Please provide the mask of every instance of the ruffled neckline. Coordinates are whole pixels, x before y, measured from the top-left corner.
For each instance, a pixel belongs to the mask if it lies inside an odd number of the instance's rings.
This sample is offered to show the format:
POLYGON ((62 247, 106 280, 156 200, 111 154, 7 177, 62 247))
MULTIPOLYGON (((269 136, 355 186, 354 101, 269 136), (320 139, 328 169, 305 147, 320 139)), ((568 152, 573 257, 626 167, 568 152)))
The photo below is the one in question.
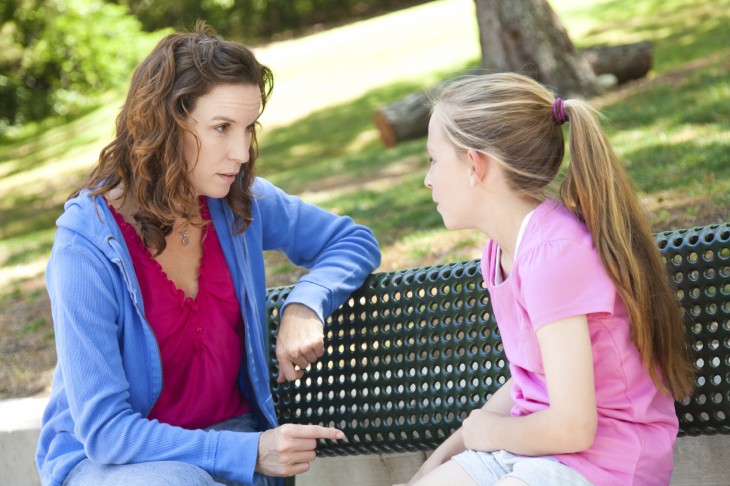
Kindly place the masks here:
POLYGON ((133 225, 125 220, 105 198, 105 200, 121 231, 127 244, 133 246, 136 254, 141 256, 159 272, 171 292, 178 297, 181 305, 197 308, 198 298, 201 294, 201 286, 206 276, 205 256, 207 253, 208 238, 207 237, 209 229, 212 225, 210 221, 210 215, 205 197, 200 197, 201 209, 201 214, 204 222, 209 222, 203 228, 202 232, 201 251, 201 255, 198 263, 197 294, 193 297, 188 297, 169 277, 161 265, 153 256, 142 240, 140 236, 133 225))

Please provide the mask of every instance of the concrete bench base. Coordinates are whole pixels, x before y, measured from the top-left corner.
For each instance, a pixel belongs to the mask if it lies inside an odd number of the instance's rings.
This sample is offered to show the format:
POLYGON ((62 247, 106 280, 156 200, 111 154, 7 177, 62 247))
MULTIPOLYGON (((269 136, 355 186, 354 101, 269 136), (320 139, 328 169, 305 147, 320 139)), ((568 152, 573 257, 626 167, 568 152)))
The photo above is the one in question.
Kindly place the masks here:
MULTIPOLYGON (((296 486, 339 486, 343 484, 350 486, 386 486, 407 481, 418 469, 427 456, 424 452, 332 457, 319 458, 313 463, 310 471, 297 477, 296 486)), ((40 482, 34 463, 35 450, 38 438, 41 414, 46 402, 45 398, 32 399, 4 400, 0 404, 0 483, 15 486, 39 486, 40 482)), ((730 468, 726 465, 730 448, 730 435, 714 435, 716 436, 686 437, 678 439, 675 449, 675 470, 671 486, 730 486, 730 468)))
MULTIPOLYGON (((360 486, 391 485, 405 482, 416 472, 426 457, 426 452, 388 454, 318 458, 312 465, 312 469, 304 474, 297 476, 296 486, 338 486, 344 484, 351 486, 360 486)), ((730 486, 730 469, 727 465, 727 456, 730 449, 730 436, 724 435, 715 436, 685 437, 678 439, 675 449, 675 469, 670 486, 730 486)))
POLYGON ((39 435, 42 414, 47 402, 47 398, 27 398, 0 401, 0 484, 18 486, 36 486, 41 484, 35 464, 35 453, 39 435))

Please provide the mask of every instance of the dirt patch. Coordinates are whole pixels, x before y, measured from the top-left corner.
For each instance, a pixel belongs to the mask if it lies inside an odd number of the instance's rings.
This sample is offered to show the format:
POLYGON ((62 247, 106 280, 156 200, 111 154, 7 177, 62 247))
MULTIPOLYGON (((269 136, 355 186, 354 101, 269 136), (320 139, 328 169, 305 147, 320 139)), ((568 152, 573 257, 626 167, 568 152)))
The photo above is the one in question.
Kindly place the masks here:
POLYGON ((39 277, 26 282, 10 295, 3 297, 0 301, 0 399, 39 396, 46 395, 49 391, 56 360, 55 346, 49 299, 44 287, 43 279, 39 277))

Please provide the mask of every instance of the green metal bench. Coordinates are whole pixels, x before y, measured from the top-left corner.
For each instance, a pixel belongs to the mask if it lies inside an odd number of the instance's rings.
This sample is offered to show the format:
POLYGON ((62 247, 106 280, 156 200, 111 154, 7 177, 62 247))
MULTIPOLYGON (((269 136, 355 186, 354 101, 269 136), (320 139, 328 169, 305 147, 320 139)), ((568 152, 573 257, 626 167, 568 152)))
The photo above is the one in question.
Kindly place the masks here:
MULTIPOLYGON (((277 384, 275 370, 271 374, 271 385, 279 419, 283 423, 316 423, 345 430, 346 441, 322 441, 317 449, 320 456, 368 454, 433 450, 456 429, 471 410, 482 405, 509 377, 508 364, 476 260, 371 275, 325 325, 325 355, 296 383, 277 384)), ((682 436, 730 434, 730 224, 725 224, 656 234, 656 239, 685 308, 698 371, 696 392, 691 398, 675 404, 682 436)), ((279 308, 292 287, 280 287, 267 290, 271 357, 274 353, 279 308)))

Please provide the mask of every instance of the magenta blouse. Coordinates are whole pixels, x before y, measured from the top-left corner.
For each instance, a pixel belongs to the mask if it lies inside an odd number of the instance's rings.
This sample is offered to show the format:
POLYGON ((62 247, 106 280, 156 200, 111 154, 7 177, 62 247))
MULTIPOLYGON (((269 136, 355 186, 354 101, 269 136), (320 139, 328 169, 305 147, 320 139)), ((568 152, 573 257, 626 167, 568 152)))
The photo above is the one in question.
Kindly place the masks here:
MULTIPOLYGON (((133 226, 126 221, 109 205, 122 232, 131 256, 142 293, 146 318, 158 341, 163 371, 163 390, 147 418, 189 429, 203 428, 250 411, 251 407, 238 387, 237 378, 243 355, 243 322, 231 275, 212 222, 203 228, 202 241, 202 255, 199 268, 197 295, 193 298, 186 297, 183 291, 177 288, 145 246, 133 226)), ((205 199, 201 198, 203 219, 210 222, 210 216, 205 199)))

